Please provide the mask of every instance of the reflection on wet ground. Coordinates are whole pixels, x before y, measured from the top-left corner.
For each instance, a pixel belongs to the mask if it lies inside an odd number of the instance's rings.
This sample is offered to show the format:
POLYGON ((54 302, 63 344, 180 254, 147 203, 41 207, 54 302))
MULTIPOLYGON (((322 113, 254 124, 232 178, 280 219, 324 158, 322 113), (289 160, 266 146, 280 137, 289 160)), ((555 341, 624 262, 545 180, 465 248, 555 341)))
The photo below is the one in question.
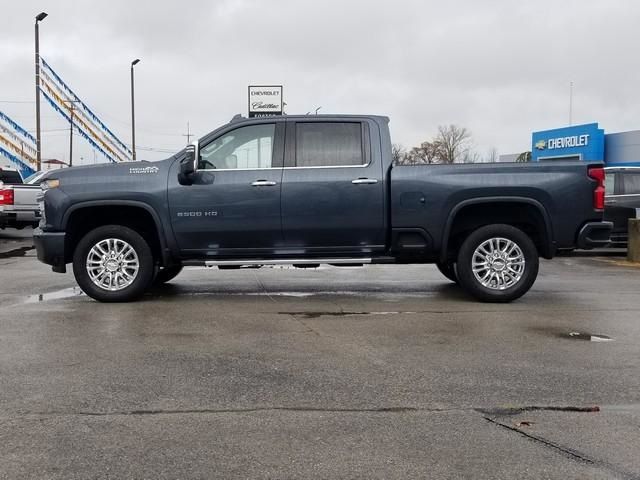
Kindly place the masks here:
POLYGON ((28 303, 26 304, 55 300, 63 299, 72 297, 76 297, 85 295, 83 291, 79 287, 75 287, 67 288, 60 290, 52 292, 46 293, 42 293, 28 296, 23 303, 28 303))
POLYGON ((568 330, 568 329, 555 326, 533 326, 527 328, 530 332, 550 337, 575 340, 598 342, 604 342, 613 341, 614 339, 608 335, 568 330))
POLYGON ((15 248, 4 252, 0 251, 0 259, 18 257, 24 256, 26 253, 35 248, 32 246, 24 246, 16 248, 15 248))

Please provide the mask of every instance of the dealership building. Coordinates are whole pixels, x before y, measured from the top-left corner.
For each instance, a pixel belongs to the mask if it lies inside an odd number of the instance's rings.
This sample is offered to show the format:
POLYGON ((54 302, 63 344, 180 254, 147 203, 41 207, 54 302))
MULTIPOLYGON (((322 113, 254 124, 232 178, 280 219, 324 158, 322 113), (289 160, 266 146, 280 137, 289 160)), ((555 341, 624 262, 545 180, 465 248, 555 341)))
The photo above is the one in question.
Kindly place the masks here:
POLYGON ((640 166, 640 130, 616 133, 607 133, 596 123, 592 123, 536 132, 532 133, 531 161, 563 160, 604 161, 607 166, 640 166))

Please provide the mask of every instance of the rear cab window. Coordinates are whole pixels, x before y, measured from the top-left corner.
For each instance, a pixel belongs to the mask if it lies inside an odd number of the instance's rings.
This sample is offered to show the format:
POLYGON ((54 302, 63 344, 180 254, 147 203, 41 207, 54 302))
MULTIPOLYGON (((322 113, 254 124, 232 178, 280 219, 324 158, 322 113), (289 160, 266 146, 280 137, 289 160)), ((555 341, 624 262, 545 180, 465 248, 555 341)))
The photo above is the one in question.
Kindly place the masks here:
POLYGON ((343 167, 364 166, 368 163, 366 150, 364 146, 365 142, 364 128, 362 122, 296 122, 295 127, 295 166, 303 168, 307 167, 343 167))

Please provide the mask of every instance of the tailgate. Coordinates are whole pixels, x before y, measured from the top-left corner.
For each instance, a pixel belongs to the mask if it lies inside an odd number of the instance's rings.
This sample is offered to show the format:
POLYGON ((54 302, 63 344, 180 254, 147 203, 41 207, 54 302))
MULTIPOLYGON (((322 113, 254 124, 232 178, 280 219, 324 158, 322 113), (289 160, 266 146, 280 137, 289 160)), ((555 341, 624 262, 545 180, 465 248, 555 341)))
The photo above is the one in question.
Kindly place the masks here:
POLYGON ((41 187, 34 185, 27 185, 17 186, 17 185, 13 187, 14 193, 14 205, 17 210, 27 209, 28 210, 39 210, 37 199, 38 194, 41 192, 41 187))

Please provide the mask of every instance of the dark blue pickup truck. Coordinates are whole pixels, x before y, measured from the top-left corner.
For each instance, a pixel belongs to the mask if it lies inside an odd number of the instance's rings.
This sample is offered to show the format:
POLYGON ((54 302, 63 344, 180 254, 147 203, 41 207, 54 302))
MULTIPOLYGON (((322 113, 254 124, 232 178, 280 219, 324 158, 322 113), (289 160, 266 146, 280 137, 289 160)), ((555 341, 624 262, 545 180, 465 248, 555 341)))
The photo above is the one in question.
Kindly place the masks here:
POLYGON ((362 115, 319 116, 287 116, 253 119, 236 118, 165 161, 69 168, 55 172, 43 183, 42 220, 34 236, 39 259, 62 273, 71 262, 78 285, 90 296, 101 301, 129 301, 143 294, 150 285, 171 280, 188 264, 237 268, 248 265, 289 264, 306 267, 322 264, 345 265, 376 263, 436 263, 443 274, 481 301, 509 302, 529 291, 538 273, 539 257, 552 258, 557 250, 601 246, 608 242, 612 224, 603 221, 604 179, 603 165, 584 162, 558 162, 515 164, 393 166, 387 117, 362 115))

